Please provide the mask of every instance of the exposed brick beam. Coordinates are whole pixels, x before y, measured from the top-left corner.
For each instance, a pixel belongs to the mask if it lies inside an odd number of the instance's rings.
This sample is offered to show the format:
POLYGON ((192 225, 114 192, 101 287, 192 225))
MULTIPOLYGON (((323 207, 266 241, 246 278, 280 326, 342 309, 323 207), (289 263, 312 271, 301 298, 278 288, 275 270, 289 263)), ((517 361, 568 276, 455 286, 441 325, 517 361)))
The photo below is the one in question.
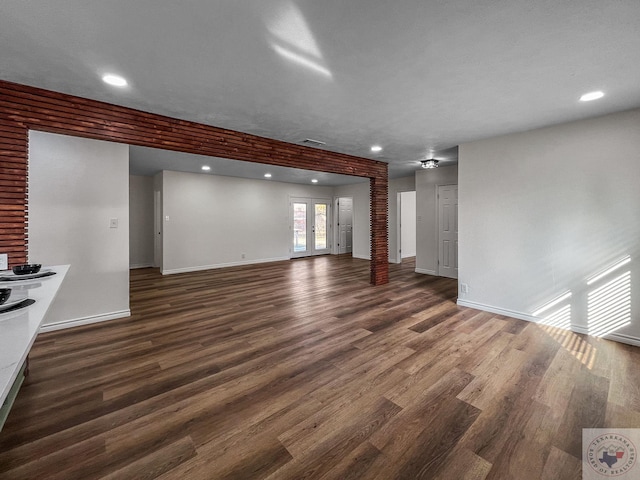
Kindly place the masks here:
POLYGON ((358 157, 306 147, 235 131, 164 116, 18 84, 0 81, 0 251, 9 252, 11 265, 26 262, 27 242, 28 180, 27 176, 28 154, 28 133, 30 129, 129 144, 260 163, 369 178, 371 183, 371 282, 375 285, 388 283, 388 240, 387 235, 388 169, 386 163, 358 157))

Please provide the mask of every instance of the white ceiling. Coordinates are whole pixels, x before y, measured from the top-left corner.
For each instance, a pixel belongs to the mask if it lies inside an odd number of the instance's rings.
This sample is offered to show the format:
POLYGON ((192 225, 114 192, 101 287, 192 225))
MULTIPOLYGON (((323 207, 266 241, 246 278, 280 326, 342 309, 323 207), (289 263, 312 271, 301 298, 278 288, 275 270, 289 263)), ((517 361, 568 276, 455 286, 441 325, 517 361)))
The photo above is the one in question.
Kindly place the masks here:
MULTIPOLYGON (((171 116, 295 143, 308 138, 324 141, 328 150, 389 162, 391 178, 412 174, 419 166, 418 160, 434 154, 446 163, 457 161, 457 145, 464 142, 604 114, 640 106, 640 1, 636 0, 476 0, 348 0, 248 0, 171 2, 164 0, 108 1, 66 0, 2 0, 0 20, 0 78, 171 116), (130 86, 122 90, 102 84, 100 77, 107 71, 126 76, 130 86), (581 93, 603 89, 605 97, 589 104, 577 101, 581 93), (377 143, 385 150, 373 155, 368 148, 377 143)), ((132 171, 149 169, 147 154, 136 167, 136 149, 132 149, 132 171)), ((174 170, 186 165, 188 156, 175 155, 174 170)))

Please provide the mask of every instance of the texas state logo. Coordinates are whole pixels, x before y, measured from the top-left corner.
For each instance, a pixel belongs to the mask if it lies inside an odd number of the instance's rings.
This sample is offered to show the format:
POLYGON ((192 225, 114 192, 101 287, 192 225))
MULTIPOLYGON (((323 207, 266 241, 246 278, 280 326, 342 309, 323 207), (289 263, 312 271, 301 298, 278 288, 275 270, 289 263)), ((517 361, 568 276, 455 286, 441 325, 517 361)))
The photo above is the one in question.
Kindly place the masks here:
POLYGON ((621 479, 631 478, 636 479, 640 478, 640 468, 637 468, 637 453, 635 444, 640 436, 640 429, 583 429, 583 479, 598 479, 614 477, 621 479))

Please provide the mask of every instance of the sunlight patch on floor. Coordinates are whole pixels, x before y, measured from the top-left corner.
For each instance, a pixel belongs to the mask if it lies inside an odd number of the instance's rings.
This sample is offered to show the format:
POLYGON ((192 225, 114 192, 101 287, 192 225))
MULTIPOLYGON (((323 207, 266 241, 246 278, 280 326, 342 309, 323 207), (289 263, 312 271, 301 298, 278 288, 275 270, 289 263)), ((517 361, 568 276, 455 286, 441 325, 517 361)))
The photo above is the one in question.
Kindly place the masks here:
POLYGON ((541 328, 551 337, 573 356, 590 370, 592 369, 595 363, 597 353, 597 349, 586 341, 579 335, 569 330, 563 329, 549 325, 540 324, 541 328))

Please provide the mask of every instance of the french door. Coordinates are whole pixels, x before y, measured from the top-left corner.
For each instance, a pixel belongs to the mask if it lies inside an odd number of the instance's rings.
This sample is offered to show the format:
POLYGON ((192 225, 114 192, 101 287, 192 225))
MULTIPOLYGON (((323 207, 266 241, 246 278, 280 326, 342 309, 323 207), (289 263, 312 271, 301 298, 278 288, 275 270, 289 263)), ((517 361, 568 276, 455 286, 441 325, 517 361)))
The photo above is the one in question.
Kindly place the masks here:
POLYGON ((291 251, 292 257, 301 257, 314 255, 329 254, 331 249, 329 232, 330 224, 330 199, 298 198, 291 198, 291 216, 292 220, 291 229, 291 238, 292 244, 291 251))

